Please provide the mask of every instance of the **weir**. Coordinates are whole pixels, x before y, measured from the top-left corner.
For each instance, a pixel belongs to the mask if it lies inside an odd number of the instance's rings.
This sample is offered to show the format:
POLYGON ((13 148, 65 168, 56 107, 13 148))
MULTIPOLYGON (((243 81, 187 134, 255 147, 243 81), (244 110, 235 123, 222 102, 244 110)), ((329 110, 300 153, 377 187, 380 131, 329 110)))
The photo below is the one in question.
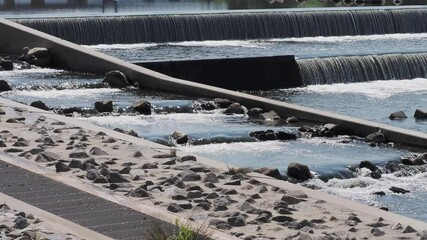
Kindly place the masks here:
POLYGON ((419 78, 423 78, 427 77, 427 54, 393 54, 389 55, 374 55, 368 56, 346 57, 320 58, 298 60, 297 62, 300 70, 302 81, 304 85, 362 82, 377 80, 395 80, 419 78))
POLYGON ((374 132, 381 130, 388 141, 422 147, 427 147, 427 134, 368 121, 305 107, 295 105, 220 88, 175 78, 117 59, 43 33, 6 20, 0 19, 0 52, 7 54, 20 54, 23 46, 32 47, 45 47, 49 49, 52 55, 54 64, 57 67, 84 72, 104 74, 109 71, 114 70, 122 71, 131 81, 137 82, 143 87, 177 92, 187 94, 196 94, 201 96, 227 98, 231 100, 239 102, 248 107, 258 107, 268 110, 275 110, 281 117, 294 116, 301 120, 305 120, 323 123, 334 123, 345 129, 349 129, 355 134, 359 136, 365 136, 374 132))
POLYGON ((166 42, 189 41, 220 40, 255 39, 325 36, 363 35, 404 33, 418 33, 427 32, 427 9, 382 9, 327 11, 288 11, 254 12, 214 13, 204 14, 123 16, 97 17, 43 18, 14 20, 18 23, 78 44, 90 45, 101 44, 124 44, 148 42, 166 42))

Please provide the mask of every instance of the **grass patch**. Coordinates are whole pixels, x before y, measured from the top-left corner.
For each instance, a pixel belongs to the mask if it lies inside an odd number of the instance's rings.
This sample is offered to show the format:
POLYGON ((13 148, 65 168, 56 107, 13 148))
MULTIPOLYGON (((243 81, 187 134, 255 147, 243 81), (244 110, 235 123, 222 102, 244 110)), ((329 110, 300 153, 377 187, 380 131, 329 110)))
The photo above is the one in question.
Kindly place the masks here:
POLYGON ((210 240, 211 233, 207 226, 203 224, 199 226, 195 226, 190 223, 183 224, 177 219, 174 224, 166 223, 160 220, 154 220, 152 224, 152 228, 150 228, 148 233, 147 240, 210 240))

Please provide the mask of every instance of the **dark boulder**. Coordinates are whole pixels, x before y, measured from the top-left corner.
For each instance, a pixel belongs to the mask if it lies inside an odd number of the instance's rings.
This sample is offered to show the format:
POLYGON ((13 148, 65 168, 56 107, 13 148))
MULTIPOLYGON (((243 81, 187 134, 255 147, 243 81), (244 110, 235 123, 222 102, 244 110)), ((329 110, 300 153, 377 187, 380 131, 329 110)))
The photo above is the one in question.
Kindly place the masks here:
POLYGON ((127 79, 124 73, 121 72, 117 70, 113 71, 107 72, 103 80, 103 82, 108 84, 110 87, 115 88, 124 88, 130 86, 130 84, 127 79))
POLYGON ((427 119, 427 111, 425 111, 420 109, 416 109, 415 114, 414 112, 414 117, 417 119, 427 119))
POLYGON ((288 176, 294 178, 298 180, 305 181, 312 178, 312 176, 308 166, 298 163, 293 162, 288 165, 288 167, 287 172, 288 176))
POLYGON ((264 112, 263 109, 259 108, 252 108, 248 110, 247 115, 251 118, 258 118, 260 117, 260 113, 261 114, 264 112))
POLYGON ((366 168, 373 172, 374 172, 378 169, 372 162, 368 161, 361 161, 359 165, 359 168, 366 168))
POLYGON ((51 66, 51 55, 49 49, 45 48, 33 48, 29 50, 25 56, 25 60, 27 63, 41 67, 47 67, 51 66))
POLYGON ((405 189, 393 186, 388 189, 394 193, 403 194, 409 193, 410 192, 409 190, 405 190, 405 189))
POLYGON ((238 103, 234 103, 232 104, 226 109, 224 113, 228 115, 237 114, 245 114, 245 111, 243 107, 238 103))
POLYGON ((298 138, 297 134, 293 133, 286 132, 280 131, 275 134, 278 141, 279 140, 294 140, 298 138))
POLYGON ((134 110, 139 113, 145 115, 151 115, 151 103, 147 101, 143 100, 139 100, 141 101, 136 102, 133 107, 134 107, 134 110))
POLYGON ((216 98, 212 101, 220 108, 228 108, 233 102, 227 99, 217 98, 216 98))
POLYGON ((13 62, 9 60, 6 60, 0 57, 0 66, 3 70, 8 71, 10 71, 14 69, 13 64, 13 62))
POLYGON ((63 163, 63 162, 60 161, 55 164, 56 172, 67 172, 71 170, 70 167, 63 163))
POLYGON ((116 172, 111 172, 107 175, 107 179, 109 183, 119 183, 130 182, 126 179, 120 174, 116 172))
POLYGON ((386 138, 384 134, 380 131, 376 132, 370 134, 366 136, 366 140, 370 142, 378 143, 382 143, 386 142, 386 138))
POLYGON ((406 119, 407 118, 406 114, 402 111, 399 111, 395 112, 391 114, 390 113, 389 119, 394 120, 406 119))
POLYGON ((113 110, 113 102, 111 101, 98 101, 94 103, 94 108, 99 112, 112 112, 113 110))
POLYGON ((8 82, 4 80, 0 80, 0 92, 9 91, 13 90, 12 89, 8 82))
POLYGON ((187 135, 184 133, 175 131, 172 135, 171 133, 171 138, 178 144, 184 144, 188 143, 189 139, 187 135))
POLYGON ((46 105, 46 104, 41 101, 35 101, 31 103, 30 106, 44 110, 49 110, 49 109, 46 105))

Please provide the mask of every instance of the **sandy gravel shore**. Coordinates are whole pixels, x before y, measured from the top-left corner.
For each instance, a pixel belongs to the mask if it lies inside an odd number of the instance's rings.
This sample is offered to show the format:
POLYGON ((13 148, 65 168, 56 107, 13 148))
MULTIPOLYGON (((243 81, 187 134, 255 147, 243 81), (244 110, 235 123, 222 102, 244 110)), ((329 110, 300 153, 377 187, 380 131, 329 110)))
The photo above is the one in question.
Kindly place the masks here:
POLYGON ((409 226, 403 216, 401 222, 391 220, 371 214, 337 204, 338 198, 331 197, 335 201, 326 201, 312 196, 311 191, 292 190, 270 185, 256 179, 250 174, 218 168, 200 163, 197 157, 178 152, 176 157, 173 150, 153 144, 144 144, 144 141, 131 141, 111 136, 104 131, 90 129, 56 120, 43 113, 30 112, 24 107, 14 107, 6 105, 3 99, 0 114, 0 150, 50 169, 60 175, 79 180, 83 184, 93 184, 99 186, 100 191, 120 196, 126 196, 147 206, 171 213, 199 224, 207 224, 215 229, 243 239, 427 239, 425 229, 409 226))

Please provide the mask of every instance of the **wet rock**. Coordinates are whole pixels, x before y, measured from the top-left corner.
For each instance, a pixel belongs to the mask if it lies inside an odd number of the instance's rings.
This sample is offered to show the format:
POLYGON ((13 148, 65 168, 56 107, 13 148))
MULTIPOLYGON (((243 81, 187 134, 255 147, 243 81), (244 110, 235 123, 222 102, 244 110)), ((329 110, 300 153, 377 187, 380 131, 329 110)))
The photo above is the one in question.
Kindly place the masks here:
POLYGON ((405 119, 407 118, 406 114, 402 111, 396 111, 398 112, 391 113, 389 117, 389 119, 394 120, 398 120, 405 119))
POLYGON ((8 82, 4 80, 0 80, 0 92, 9 91, 13 90, 12 89, 8 82))
POLYGON ((414 117, 417 119, 426 119, 427 117, 427 111, 422 110, 420 109, 416 109, 415 114, 414 112, 414 117))
POLYGON ((116 172, 111 172, 107 175, 107 179, 109 183, 119 183, 130 182, 126 179, 120 174, 116 172))
POLYGON ((386 142, 386 139, 384 134, 380 131, 376 132, 370 134, 366 136, 366 140, 370 142, 378 143, 382 143, 386 142))
POLYGON ((60 161, 55 164, 56 172, 67 172, 71 170, 70 167, 63 163, 63 162, 60 161))
POLYGON ((216 98, 212 101, 220 108, 228 108, 232 103, 233 102, 227 99, 217 98, 216 98))
POLYGON ((6 60, 0 57, 0 66, 3 70, 8 71, 12 71, 14 69, 13 62, 9 60, 6 60))
POLYGON ((49 110, 49 106, 48 108, 47 105, 41 101, 35 101, 31 103, 30 106, 44 110, 49 110))
POLYGON ((258 108, 252 108, 248 110, 247 115, 251 118, 259 118, 261 113, 265 112, 262 110, 264 109, 258 108))
POLYGON ((152 111, 151 110, 151 103, 147 101, 143 100, 141 100, 137 102, 133 105, 135 111, 141 114, 146 115, 151 115, 152 111))
POLYGON ((239 114, 245 114, 245 111, 243 107, 238 103, 233 103, 223 112, 228 115, 239 114))
POLYGON ((264 175, 272 177, 276 179, 282 180, 282 177, 278 169, 277 168, 273 169, 269 168, 262 168, 254 170, 254 172, 260 173, 264 175))
POLYGON ((124 88, 130 86, 130 84, 127 79, 125 75, 121 72, 117 70, 113 71, 107 72, 103 80, 103 83, 107 83, 110 87, 115 88, 124 88))
POLYGON ((361 161, 359 165, 359 168, 366 168, 373 172, 374 172, 378 169, 372 162, 368 161, 361 161))
POLYGON ((33 48, 29 50, 25 56, 25 60, 27 63, 41 67, 49 67, 51 64, 51 56, 50 51, 46 48, 33 48))
POLYGON ((283 140, 281 141, 290 140, 294 140, 298 138, 298 135, 294 133, 287 132, 281 131, 275 133, 277 141, 278 140, 283 140))
POLYGON ((213 110, 217 108, 216 104, 212 101, 204 101, 200 103, 200 105, 201 109, 209 111, 213 110))
POLYGON ((111 101, 98 101, 94 103, 94 107, 97 111, 101 113, 104 112, 112 112, 113 110, 113 102, 111 101))
POLYGON ((184 133, 175 131, 175 132, 171 134, 171 138, 178 144, 185 144, 187 143, 189 139, 187 135, 184 133))
POLYGON ((384 193, 386 192, 380 191, 376 191, 378 192, 373 192, 372 195, 383 196, 387 195, 384 193))
POLYGON ((376 170, 378 171, 372 172, 371 171, 370 176, 374 179, 379 179, 383 176, 382 175, 380 170, 376 170))
POLYGON ((409 193, 411 191, 405 190, 405 189, 393 186, 388 189, 394 193, 403 194, 409 193))
POLYGON ((239 215, 237 216, 231 217, 227 219, 227 222, 230 226, 235 227, 239 227, 246 226, 245 218, 243 216, 239 215))
POLYGON ((288 176, 296 179, 301 181, 305 181, 312 178, 312 176, 308 166, 301 164, 293 162, 288 165, 287 172, 288 176))
POLYGON ((268 121, 274 121, 279 120, 281 119, 279 115, 274 111, 268 111, 270 112, 261 113, 259 116, 260 119, 268 121))

